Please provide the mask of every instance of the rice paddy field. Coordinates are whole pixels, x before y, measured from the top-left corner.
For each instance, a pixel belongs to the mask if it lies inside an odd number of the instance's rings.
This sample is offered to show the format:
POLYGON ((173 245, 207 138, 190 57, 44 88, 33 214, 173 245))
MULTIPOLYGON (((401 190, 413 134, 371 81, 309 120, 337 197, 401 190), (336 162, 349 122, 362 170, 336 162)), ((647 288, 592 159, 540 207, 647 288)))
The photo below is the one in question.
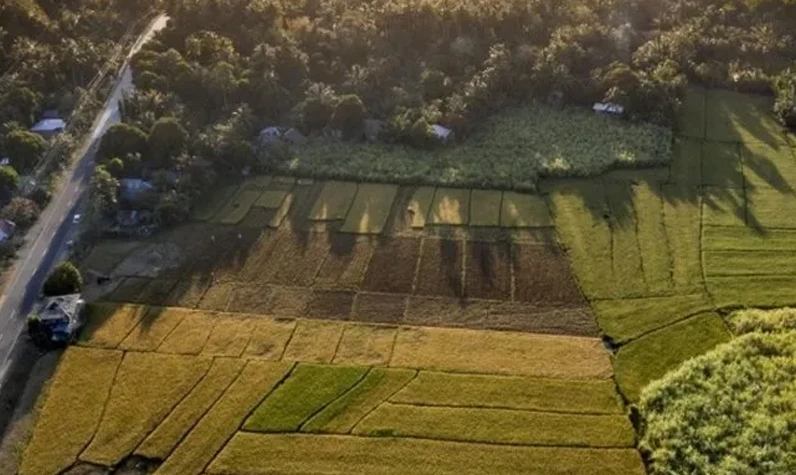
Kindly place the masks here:
POLYGON ((535 193, 489 189, 309 180, 275 176, 250 177, 219 192, 194 212, 192 222, 143 241, 101 241, 81 264, 84 274, 109 276, 111 282, 90 287, 89 323, 77 345, 67 350, 42 400, 38 423, 23 458, 20 475, 54 475, 91 466, 115 467, 129 459, 147 460, 155 475, 244 475, 334 473, 371 475, 440 474, 547 474, 640 475, 645 472, 629 410, 647 384, 732 337, 723 316, 735 308, 795 305, 796 193, 796 143, 770 119, 768 98, 696 88, 689 94, 673 139, 671 165, 664 167, 610 171, 594 177, 544 180, 535 193))

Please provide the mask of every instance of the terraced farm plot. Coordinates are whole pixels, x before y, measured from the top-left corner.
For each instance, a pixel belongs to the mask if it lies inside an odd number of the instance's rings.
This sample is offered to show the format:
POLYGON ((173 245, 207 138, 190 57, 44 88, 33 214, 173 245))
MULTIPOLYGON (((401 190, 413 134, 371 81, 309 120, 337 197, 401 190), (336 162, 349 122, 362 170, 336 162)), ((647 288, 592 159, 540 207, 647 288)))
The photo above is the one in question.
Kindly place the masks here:
POLYGON ((394 327, 380 326, 352 325, 345 328, 333 360, 334 364, 360 365, 364 366, 387 365, 392 357, 392 352, 398 330, 394 327))
POLYGON ((238 191, 239 185, 233 185, 219 188, 210 193, 210 195, 202 199, 201 204, 194 209, 192 213, 192 219, 199 221, 209 221, 220 212, 223 207, 233 198, 238 191))
POLYGON ((433 239, 426 239, 423 243, 419 265, 416 289, 416 294, 425 295, 459 297, 462 293, 463 242, 443 239, 439 240, 433 239))
POLYGON ((744 187, 743 174, 743 167, 739 144, 735 143, 717 142, 707 142, 703 144, 702 157, 702 184, 706 186, 713 186, 726 188, 731 187, 744 187))
POLYGON ((357 193, 357 183, 330 181, 325 183, 314 205, 310 214, 310 219, 323 221, 328 220, 340 220, 345 219, 357 193))
POLYGON ((276 319, 259 317, 256 322, 249 336, 249 340, 243 355, 270 360, 280 360, 287 344, 292 336, 295 329, 296 324, 295 320, 283 319, 276 319))
POLYGON ((262 193, 261 191, 248 189, 241 187, 238 191, 217 213, 213 219, 216 222, 223 224, 236 224, 243 220, 246 215, 262 193))
POLYGON ((362 234, 380 234, 385 226, 398 190, 397 186, 393 185, 371 184, 362 184, 358 186, 357 192, 350 209, 341 228, 341 232, 346 232, 362 234))
POLYGON ((407 210, 410 215, 411 228, 422 228, 425 226, 434 198, 434 187, 420 187, 415 189, 407 206, 407 210))
POLYGON ((484 299, 510 300, 512 291, 511 268, 512 263, 511 246, 507 242, 491 243, 467 241, 465 251, 466 273, 465 289, 464 293, 466 297, 484 299))
POLYGON ((514 253, 513 258, 514 262, 515 300, 537 304, 556 304, 566 307, 580 306, 584 304, 583 298, 570 270, 569 265, 564 255, 556 247, 520 244, 513 247, 514 253))
POLYGON ((470 190, 458 188, 448 188, 438 187, 435 191, 434 198, 430 210, 428 220, 429 224, 440 225, 467 225, 469 222, 469 212, 470 190))
POLYGON ((541 196, 511 192, 503 192, 503 199, 501 204, 500 219, 500 226, 510 228, 541 227, 553 226, 553 222, 547 205, 541 196))
POLYGON ((319 362, 329 363, 333 360, 344 329, 344 325, 334 322, 303 320, 298 322, 286 349, 283 355, 284 360, 319 362))
POLYGON ((738 142, 748 142, 784 143, 786 139, 779 124, 771 113, 772 107, 772 98, 768 96, 738 93, 726 90, 711 89, 707 93, 706 124, 706 138, 711 141, 738 142))
POLYGON ((415 270, 420 249, 420 240, 412 238, 386 238, 379 243, 374 252, 365 275, 363 289, 376 292, 411 293, 412 289, 415 270), (390 272, 385 272, 385 269, 390 269, 390 272))
POLYGON ((471 226, 499 226, 500 222, 501 212, 502 192, 495 190, 485 190, 475 189, 471 192, 469 217, 471 226))

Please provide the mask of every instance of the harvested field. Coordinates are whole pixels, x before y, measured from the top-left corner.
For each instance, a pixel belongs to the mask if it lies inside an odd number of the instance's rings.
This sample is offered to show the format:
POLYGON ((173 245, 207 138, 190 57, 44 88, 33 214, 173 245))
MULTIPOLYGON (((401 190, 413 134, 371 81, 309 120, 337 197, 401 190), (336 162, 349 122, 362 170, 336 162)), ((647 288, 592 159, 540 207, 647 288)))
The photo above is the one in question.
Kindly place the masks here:
POLYGON ((323 363, 330 363, 334 357, 345 325, 335 322, 330 322, 306 320, 299 320, 283 355, 283 359, 287 361, 303 361, 323 363))
POLYGON ((20 475, 50 475, 58 473, 67 468, 75 461, 80 453, 91 440, 99 423, 118 367, 122 359, 122 352, 83 348, 71 348, 64 354, 52 381, 19 470, 20 475))
POLYGON ((373 184, 360 184, 355 198, 341 228, 341 232, 364 234, 380 234, 385 226, 398 190, 397 185, 373 184))
POLYGON ((349 182, 328 181, 324 183, 320 194, 314 204, 310 215, 310 219, 315 220, 340 220, 345 219, 348 214, 357 191, 357 184, 349 182))
POLYGON ((414 192, 407 207, 407 210, 410 215, 411 228, 421 228, 425 227, 426 221, 431 209, 431 206, 434 199, 434 187, 419 187, 414 192))
POLYGON ((277 319, 258 317, 255 325, 251 332, 248 344, 244 351, 244 355, 270 360, 280 360, 288 342, 291 338, 295 330, 296 324, 296 320, 277 319))
POLYGON ((492 243, 467 241, 465 255, 466 267, 465 295, 470 298, 509 300, 511 296, 511 249, 509 244, 505 242, 492 243))
POLYGON ((583 298, 571 272, 566 257, 555 247, 519 244, 514 246, 514 260, 515 300, 537 304, 559 304, 565 306, 579 306, 584 304, 583 298))
POLYGON ((500 226, 501 222, 501 205, 503 193, 496 190, 487 190, 473 189, 471 193, 469 217, 470 215, 470 226, 486 226, 493 227, 500 226))
POLYGON ((423 242, 417 280, 416 293, 420 295, 442 296, 459 297, 463 295, 462 283, 463 241, 426 239, 423 242))
POLYGON ((393 327, 360 325, 350 325, 345 327, 334 358, 332 363, 365 366, 386 366, 391 359, 393 347, 398 329, 393 327))
POLYGON ((230 301, 233 296, 233 292, 236 292, 237 286, 233 283, 210 283, 212 284, 208 287, 196 307, 203 310, 224 311, 228 309, 230 301))
POLYGON ((102 419, 92 441, 80 456, 81 460, 108 466, 115 465, 132 452, 143 440, 171 411, 208 371, 211 363, 209 359, 172 355, 140 353, 131 352, 125 354, 114 380, 108 401, 105 405, 102 419))
POLYGON ((485 302, 441 297, 410 297, 408 302, 404 319, 405 324, 428 326, 445 326, 460 327, 481 328, 487 315, 488 306, 485 302))
POLYGON ((368 322, 379 323, 401 323, 404 319, 404 314, 407 303, 407 297, 402 295, 388 294, 357 293, 352 314, 354 319, 368 322))
POLYGON ((201 418, 222 395, 238 376, 245 365, 243 360, 223 358, 217 358, 213 362, 207 374, 142 443, 135 449, 135 454, 149 458, 165 460, 177 445, 201 418))
POLYGON ((314 290, 308 304, 304 312, 304 316, 311 318, 323 318, 344 320, 350 317, 355 294, 351 291, 325 290, 314 290))
POLYGON ((412 238, 388 238, 379 242, 370 261, 363 285, 364 290, 379 292, 411 293, 421 240, 412 238), (389 268, 389 272, 384 271, 389 268))
POLYGON ((315 279, 315 285, 326 288, 333 288, 356 289, 361 286, 366 270, 374 251, 376 244, 370 238, 360 237, 344 234, 334 234, 331 238, 331 250, 322 265, 315 279))
POLYGON ((302 426, 302 432, 349 433, 359 421, 397 391, 403 387, 415 376, 416 372, 411 370, 372 368, 358 384, 320 411, 302 426))
POLYGON ((197 355, 202 351, 206 344, 219 317, 213 312, 192 312, 184 317, 180 323, 166 338, 158 348, 159 352, 197 355))
POLYGON ((264 285, 240 285, 234 287, 228 304, 227 309, 234 312, 268 314, 270 310, 269 304, 272 296, 272 288, 264 285))
POLYGON ((507 376, 477 375, 445 373, 426 371, 420 371, 416 378, 389 399, 394 403, 426 406, 494 408, 532 410, 565 413, 596 414, 625 414, 625 408, 612 380, 562 380, 507 376))
POLYGON ((541 196, 511 192, 504 192, 503 197, 500 214, 500 226, 511 228, 540 227, 546 227, 553 226, 553 222, 547 204, 541 196))
POLYGON ((635 450, 623 449, 604 450, 551 447, 520 447, 424 440, 303 435, 275 435, 238 433, 207 469, 208 475, 264 475, 270 472, 292 470, 298 473, 344 473, 348 475, 467 475, 549 475, 553 473, 577 473, 581 475, 641 475, 645 473, 640 457, 635 450))
POLYGON ((428 224, 437 225, 467 225, 469 222, 469 210, 470 190, 458 188, 448 188, 438 187, 435 191, 434 198, 430 210, 428 220, 428 224))
POLYGON ((366 368, 304 365, 298 365, 289 376, 286 381, 274 390, 246 421, 243 427, 244 430, 260 432, 296 432, 307 419, 326 406, 360 381, 366 372, 366 368))
POLYGON ((502 302, 488 306, 488 314, 484 321, 484 327, 490 329, 524 331, 539 333, 596 337, 600 335, 600 330, 596 323, 595 318, 589 307, 585 305, 578 307, 568 308, 535 306, 517 302, 502 302))
POLYGON ((304 288, 273 287, 268 305, 268 314, 278 316, 283 316, 296 317, 306 314, 306 309, 313 295, 312 289, 304 288))
POLYGON ((210 279, 199 275, 195 275, 179 280, 172 289, 170 295, 164 300, 164 305, 169 306, 175 306, 192 308, 196 307, 210 284, 210 279))
POLYGON ((495 444, 603 447, 634 447, 635 433, 627 417, 623 415, 601 415, 567 414, 499 409, 434 407, 392 404, 388 403, 380 406, 355 426, 353 434, 374 436, 384 434, 396 437, 413 437, 429 439, 483 442, 495 444))
POLYGON ((263 274, 269 283, 290 286, 308 286, 312 284, 330 250, 328 236, 324 233, 315 233, 301 232, 296 234, 288 233, 282 233, 278 236, 272 252, 264 265, 263 274))
POLYGON ((610 360, 599 339, 506 332, 424 328, 401 328, 398 333, 391 363, 392 367, 420 368, 443 371, 535 376, 557 378, 608 378, 611 374, 610 360))

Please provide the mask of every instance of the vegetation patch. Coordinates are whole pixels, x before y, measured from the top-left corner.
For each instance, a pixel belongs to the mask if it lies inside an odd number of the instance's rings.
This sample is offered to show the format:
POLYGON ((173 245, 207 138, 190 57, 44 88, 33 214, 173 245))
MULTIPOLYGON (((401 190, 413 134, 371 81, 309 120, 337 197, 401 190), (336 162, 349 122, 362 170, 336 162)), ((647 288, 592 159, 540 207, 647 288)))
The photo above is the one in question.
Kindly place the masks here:
POLYGON ((773 101, 769 96, 746 94, 720 89, 712 89, 707 91, 706 126, 706 138, 711 141, 722 142, 760 142, 777 143, 786 142, 782 127, 771 113, 773 101))
POLYGON ((353 475, 405 475, 409 473, 420 475, 462 475, 465 466, 467 475, 548 475, 553 471, 560 473, 577 473, 583 475, 644 475, 644 467, 637 452, 630 449, 608 449, 501 446, 490 444, 476 444, 430 440, 333 436, 238 433, 215 459, 208 469, 209 475, 244 474, 266 474, 270 472, 292 470, 305 473, 343 473, 353 475))
POLYGON ((302 432, 318 432, 346 434, 350 432, 359 421, 406 384, 415 376, 416 372, 411 370, 372 368, 362 380, 354 387, 332 402, 308 421, 302 427, 302 432))
POLYGON ((435 239, 424 239, 419 266, 416 293, 420 295, 444 296, 457 297, 462 296, 462 267, 464 242, 459 240, 435 239))
POLYGON ((783 191, 791 191, 796 183, 796 160, 794 156, 792 145, 772 143, 759 142, 742 144, 741 151, 743 157, 745 186, 755 188, 767 186, 783 191))
POLYGON ((344 329, 333 363, 338 364, 359 365, 364 366, 387 365, 390 360, 397 330, 395 327, 363 325, 348 325, 344 329))
POLYGON ((543 246, 524 244, 517 244, 513 246, 514 258, 514 298, 520 301, 538 304, 560 304, 564 306, 582 305, 584 300, 571 272, 566 258, 560 250, 552 246, 543 246))
POLYGON ((792 252, 757 250, 717 250, 717 251, 704 251, 704 262, 705 272, 709 280, 713 276, 756 275, 786 275, 796 273, 796 255, 792 252))
POLYGON ((530 334, 524 333, 438 328, 402 328, 398 334, 390 366, 396 367, 418 368, 443 371, 517 375, 571 379, 576 378, 608 378, 612 373, 609 359, 599 339, 530 334))
POLYGON ((343 332, 344 325, 340 323, 311 320, 299 320, 283 355, 283 360, 304 361, 323 363, 330 363, 333 359, 343 332))
POLYGON ((328 181, 324 183, 320 194, 315 202, 310 215, 310 219, 315 220, 341 220, 345 218, 349 211, 357 191, 357 184, 349 182, 328 181))
POLYGON ((287 344, 295 330, 296 324, 296 320, 280 319, 275 319, 264 317, 259 317, 249 336, 249 341, 244 353, 247 357, 250 356, 271 360, 279 360, 284 352, 287 344))
POLYGON ((20 475, 50 475, 61 472, 73 464, 80 453, 91 440, 100 421, 118 367, 122 359, 122 352, 106 350, 72 347, 65 352, 59 364, 46 395, 44 404, 39 414, 33 435, 25 451, 19 471, 20 475))
POLYGON ((434 198, 429 212, 428 223, 436 225, 467 225, 469 222, 469 212, 470 190, 461 188, 448 188, 438 187, 435 191, 434 198))
POLYGON ((218 319, 218 315, 212 312, 197 311, 186 315, 180 323, 168 336, 158 348, 158 352, 186 354, 199 354, 203 349, 218 319))
POLYGON ((209 370, 211 363, 210 359, 152 353, 128 352, 125 356, 118 370, 100 423, 94 438, 80 456, 81 460, 108 466, 115 465, 132 452, 138 445, 169 413, 209 370))
POLYGON ((341 228, 341 232, 364 234, 380 234, 385 226, 398 190, 397 185, 377 184, 360 184, 355 198, 341 228))
POLYGON ((86 313, 87 324, 81 333, 80 342, 84 344, 97 347, 116 348, 138 324, 146 312, 146 307, 134 305, 121 305, 109 303, 95 303, 87 306, 86 313))
POLYGON ((433 187, 420 187, 416 188, 409 201, 407 208, 411 218, 411 227, 415 229, 422 228, 425 226, 427 218, 431 209, 435 191, 433 187))
POLYGON ((415 379, 389 399, 395 403, 428 406, 491 408, 530 410, 569 413, 598 414, 624 414, 625 408, 612 380, 562 380, 506 376, 460 374, 425 371, 420 371, 415 379))
POLYGON ((138 324, 119 345, 119 349, 139 351, 155 351, 169 334, 181 323, 184 318, 192 312, 192 310, 177 308, 149 307, 141 318, 138 324))
POLYGON ((702 157, 702 184, 706 186, 729 187, 739 187, 743 186, 743 169, 739 145, 737 143, 715 142, 706 142, 703 144, 702 157))
POLYGON ((495 227, 500 225, 502 192, 495 190, 489 190, 473 189, 471 193, 469 214, 470 218, 469 222, 470 226, 486 226, 495 227))
POLYGON ((670 185, 663 185, 663 216, 666 233, 666 241, 670 250, 672 263, 671 272, 673 288, 677 293, 688 294, 704 292, 704 285, 700 253, 702 244, 701 239, 702 224, 700 211, 702 200, 699 190, 693 186, 670 185))
POLYGON ((704 251, 723 250, 775 251, 791 251, 796 248, 796 229, 768 229, 763 232, 749 227, 727 227, 705 226, 704 231, 704 251))
POLYGON ((706 352, 729 339, 730 335, 722 319, 714 313, 704 313, 663 328, 631 342, 621 347, 614 360, 617 384, 624 395, 631 401, 637 401, 642 389, 650 382, 662 377, 669 371, 674 369, 687 360, 706 352))
POLYGON ((243 427, 245 430, 261 432, 293 432, 298 430, 303 422, 336 399, 360 381, 366 372, 366 368, 306 365, 302 364, 297 366, 284 383, 274 390, 247 420, 243 427))
POLYGON ((792 275, 781 276, 773 275, 764 275, 760 276, 714 276, 708 278, 707 285, 717 307, 722 308, 755 307, 773 308, 796 304, 796 295, 792 292, 796 285, 796 276, 792 275))
POLYGON ((254 207, 260 207, 268 209, 279 209, 288 194, 288 191, 282 190, 265 190, 253 204, 254 207))
POLYGON ((635 433, 626 415, 601 415, 567 414, 499 409, 435 407, 385 403, 381 405, 358 424, 353 430, 353 434, 366 435, 391 434, 398 437, 415 437, 433 439, 484 442, 500 444, 606 447, 632 447, 635 442, 635 433))
POLYGON ((354 292, 350 291, 326 290, 314 290, 303 316, 311 318, 342 319, 342 320, 349 319, 354 298, 354 292))
POLYGON ((366 293, 357 293, 353 311, 353 317, 357 320, 376 323, 399 323, 403 321, 407 302, 407 297, 403 295, 380 294, 366 293))
POLYGON ((257 321, 253 318, 228 315, 223 316, 219 316, 207 341, 202 350, 203 354, 215 356, 240 357, 247 345, 251 334, 257 321))
POLYGON ((747 190, 747 218, 750 225, 765 228, 796 228, 796 219, 793 218, 796 213, 796 194, 792 188, 784 189, 779 189, 768 187, 760 187, 753 189, 747 190))
POLYGON ((541 196, 507 191, 503 193, 503 198, 500 210, 500 226, 510 228, 541 227, 548 227, 554 225, 547 204, 541 196))
POLYGON ((511 296, 511 246, 506 242, 491 243, 480 241, 467 241, 465 253, 466 268, 465 295, 470 298, 509 300, 511 296))
POLYGON ((331 238, 331 250, 321 267, 315 279, 315 285, 325 288, 357 289, 361 286, 366 270, 374 251, 375 243, 368 237, 335 233, 331 238))
POLYGON ((364 290, 383 292, 402 293, 406 294, 411 293, 421 240, 413 238, 387 238, 379 243, 375 250, 367 270, 363 285, 364 290))

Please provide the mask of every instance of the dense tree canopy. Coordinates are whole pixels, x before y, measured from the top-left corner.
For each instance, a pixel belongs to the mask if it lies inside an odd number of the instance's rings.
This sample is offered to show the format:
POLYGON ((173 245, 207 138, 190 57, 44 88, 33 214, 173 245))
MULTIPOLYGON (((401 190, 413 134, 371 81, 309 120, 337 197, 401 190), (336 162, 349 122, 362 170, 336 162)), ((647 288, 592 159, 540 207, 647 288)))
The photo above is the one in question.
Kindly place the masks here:
POLYGON ((58 265, 50 274, 44 284, 43 291, 45 295, 52 296, 71 294, 81 292, 83 285, 83 279, 78 269, 70 262, 66 261, 58 265))

